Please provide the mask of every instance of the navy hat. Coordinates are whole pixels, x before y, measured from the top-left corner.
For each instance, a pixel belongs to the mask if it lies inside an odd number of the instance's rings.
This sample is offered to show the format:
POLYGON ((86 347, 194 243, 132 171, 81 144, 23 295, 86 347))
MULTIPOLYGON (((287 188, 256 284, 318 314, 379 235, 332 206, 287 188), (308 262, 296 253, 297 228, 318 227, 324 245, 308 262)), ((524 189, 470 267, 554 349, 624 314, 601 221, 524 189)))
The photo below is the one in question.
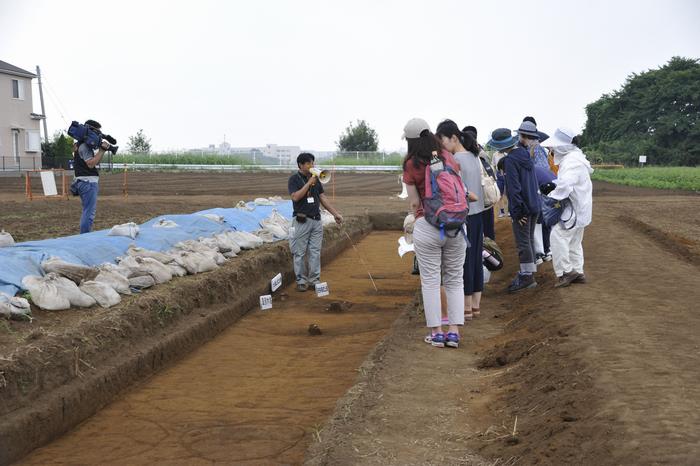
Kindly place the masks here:
POLYGON ((547 139, 550 137, 546 134, 537 130, 536 124, 529 120, 524 120, 521 124, 517 132, 522 135, 531 137, 536 138, 541 142, 547 139))
POLYGON ((492 132, 491 137, 487 144, 487 146, 500 151, 514 146, 518 143, 518 136, 513 136, 511 130, 507 128, 498 128, 492 132))

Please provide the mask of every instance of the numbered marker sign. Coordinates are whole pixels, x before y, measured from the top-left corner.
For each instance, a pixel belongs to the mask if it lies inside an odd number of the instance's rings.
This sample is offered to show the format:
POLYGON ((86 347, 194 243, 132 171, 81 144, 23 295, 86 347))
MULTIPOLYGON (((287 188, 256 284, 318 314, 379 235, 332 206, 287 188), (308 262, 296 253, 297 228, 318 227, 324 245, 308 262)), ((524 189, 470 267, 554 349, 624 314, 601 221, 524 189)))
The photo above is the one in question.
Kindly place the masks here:
POLYGON ((329 295, 328 283, 324 282, 322 283, 316 284, 315 287, 316 293, 318 297, 321 297, 329 295))
POLYGON ((278 273, 271 281, 271 288, 272 292, 274 292, 282 286, 282 277, 281 273, 278 273))
POLYGON ((272 296, 270 295, 262 295, 264 296, 260 296, 260 306, 261 310, 267 310, 272 308, 272 296))

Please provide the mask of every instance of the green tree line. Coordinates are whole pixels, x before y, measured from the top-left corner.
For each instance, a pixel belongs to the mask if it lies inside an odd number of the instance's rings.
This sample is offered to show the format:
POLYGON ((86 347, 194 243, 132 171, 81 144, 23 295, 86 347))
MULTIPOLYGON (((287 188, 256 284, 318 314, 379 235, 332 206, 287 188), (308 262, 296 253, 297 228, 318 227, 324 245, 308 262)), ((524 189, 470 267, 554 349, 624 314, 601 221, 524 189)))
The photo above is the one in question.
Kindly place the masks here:
POLYGON ((660 68, 630 75, 621 88, 609 94, 605 94, 596 101, 586 106, 587 120, 581 142, 588 155, 594 160, 602 160, 606 163, 614 162, 632 165, 637 164, 639 155, 646 155, 648 163, 655 165, 673 165, 696 166, 700 163, 700 60, 674 56, 669 62, 660 68))

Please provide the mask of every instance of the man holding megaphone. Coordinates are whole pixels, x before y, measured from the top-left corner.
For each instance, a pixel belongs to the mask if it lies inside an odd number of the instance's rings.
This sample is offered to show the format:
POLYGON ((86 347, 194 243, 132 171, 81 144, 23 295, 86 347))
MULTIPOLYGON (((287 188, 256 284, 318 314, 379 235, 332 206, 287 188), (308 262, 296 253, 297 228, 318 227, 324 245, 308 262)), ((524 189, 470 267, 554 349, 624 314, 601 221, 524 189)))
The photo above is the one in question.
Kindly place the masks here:
POLYGON ((296 276, 297 290, 302 292, 319 283, 321 265, 320 260, 323 236, 323 226, 321 220, 320 209, 321 205, 332 214, 337 224, 341 224, 343 219, 339 212, 330 204, 324 193, 323 184, 330 180, 330 173, 314 167, 315 157, 309 153, 302 153, 296 158, 299 171, 290 177, 288 183, 288 188, 293 204, 293 220, 289 232, 290 249, 293 255, 295 276, 296 276), (308 249, 308 273, 305 265, 305 259, 308 249))

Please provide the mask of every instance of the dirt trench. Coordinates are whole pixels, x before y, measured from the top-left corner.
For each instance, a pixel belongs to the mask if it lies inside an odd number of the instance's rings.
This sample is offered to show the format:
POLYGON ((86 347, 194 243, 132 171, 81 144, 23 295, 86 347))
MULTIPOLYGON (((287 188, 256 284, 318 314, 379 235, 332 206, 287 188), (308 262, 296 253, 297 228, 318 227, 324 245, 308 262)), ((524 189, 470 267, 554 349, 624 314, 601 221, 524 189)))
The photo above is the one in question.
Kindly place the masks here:
MULTIPOLYGON (((253 310, 204 346, 189 351, 185 358, 124 393, 119 398, 66 435, 33 453, 18 464, 150 464, 156 462, 172 464, 209 464, 215 462, 243 464, 276 463, 299 463, 315 432, 332 410, 336 401, 354 381, 362 361, 415 294, 417 278, 410 275, 410 261, 399 258, 394 247, 398 234, 394 232, 374 232, 357 244, 357 250, 348 248, 323 268, 323 279, 329 283, 331 295, 320 299, 311 292, 297 293, 291 285, 276 293, 271 311, 253 310), (370 268, 379 293, 375 291, 363 264, 370 268), (319 327, 322 335, 311 335, 308 328, 313 323, 319 327)), ((207 311, 216 312, 231 306, 222 302, 207 311)))
MULTIPOLYGON (((14 349, 0 360, 0 391, 3 401, 0 407, 0 464, 6 464, 21 457, 33 449, 59 436, 109 403, 122 391, 137 381, 148 377, 182 357, 229 326, 257 304, 259 296, 269 290, 269 281, 275 273, 282 272, 287 283, 292 280, 291 258, 287 244, 283 242, 264 246, 257 250, 245 253, 213 272, 177 279, 136 296, 126 297, 117 307, 106 310, 72 310, 59 313, 62 320, 62 331, 43 331, 40 327, 15 344, 14 349)), ((350 245, 345 233, 357 240, 371 231, 371 225, 366 217, 350 218, 342 233, 337 227, 325 231, 323 259, 326 263, 350 245)), ((46 313, 36 312, 41 319, 46 313)))

